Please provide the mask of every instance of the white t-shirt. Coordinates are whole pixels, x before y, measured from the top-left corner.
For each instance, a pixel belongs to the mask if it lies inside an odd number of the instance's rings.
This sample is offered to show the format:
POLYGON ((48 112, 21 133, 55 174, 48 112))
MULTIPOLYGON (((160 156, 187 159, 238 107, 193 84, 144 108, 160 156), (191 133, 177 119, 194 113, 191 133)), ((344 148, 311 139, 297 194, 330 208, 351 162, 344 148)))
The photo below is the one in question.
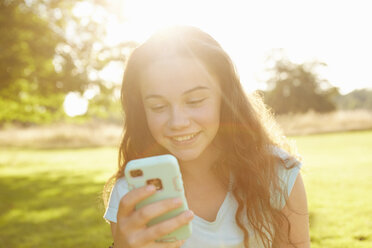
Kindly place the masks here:
MULTIPOLYGON (((244 234, 237 225, 235 219, 235 215, 238 205, 232 193, 228 192, 219 210, 215 221, 211 222, 205 220, 195 214, 192 223, 192 235, 182 246, 182 248, 239 248, 244 247, 243 242, 244 234)), ((124 178, 117 179, 117 181, 112 190, 108 206, 104 215, 104 219, 117 223, 117 213, 120 200, 125 194, 129 192, 128 185, 124 178)), ((282 187, 286 187, 288 197, 292 189, 301 166, 301 163, 297 163, 297 166, 289 170, 283 169, 279 170, 279 176, 282 180, 282 187)), ((259 248, 264 247, 259 238, 257 240, 252 229, 248 229, 249 234, 250 246, 251 247, 259 248)), ((272 196, 272 204, 279 209, 282 209, 285 205, 284 197, 272 196)), ((277 153, 283 160, 287 161, 289 167, 295 160, 288 160, 289 156, 287 153, 280 149, 273 151, 277 153)))

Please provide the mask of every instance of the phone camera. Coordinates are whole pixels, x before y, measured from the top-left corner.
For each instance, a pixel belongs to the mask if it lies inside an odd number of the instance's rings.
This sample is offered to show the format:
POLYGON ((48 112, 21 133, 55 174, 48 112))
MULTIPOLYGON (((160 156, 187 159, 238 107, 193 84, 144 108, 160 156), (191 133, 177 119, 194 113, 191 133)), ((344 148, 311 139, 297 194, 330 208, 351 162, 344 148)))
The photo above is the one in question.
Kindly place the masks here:
POLYGON ((143 176, 143 171, 141 170, 131 170, 130 173, 131 176, 134 177, 138 177, 143 176))
POLYGON ((161 190, 163 188, 161 180, 158 178, 154 179, 150 179, 146 181, 147 185, 151 184, 155 186, 156 188, 156 190, 161 190))

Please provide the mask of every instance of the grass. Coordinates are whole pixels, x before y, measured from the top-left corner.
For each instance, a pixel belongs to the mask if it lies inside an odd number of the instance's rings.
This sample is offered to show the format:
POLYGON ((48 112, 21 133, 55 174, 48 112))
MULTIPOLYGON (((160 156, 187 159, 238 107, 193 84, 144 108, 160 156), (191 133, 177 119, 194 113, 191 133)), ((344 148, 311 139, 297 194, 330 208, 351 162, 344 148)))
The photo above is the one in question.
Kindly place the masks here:
POLYGON ((0 247, 28 248, 35 247, 108 247, 112 239, 108 224, 105 223, 102 217, 104 210, 100 196, 102 185, 116 166, 116 150, 112 148, 101 148, 99 149, 50 150, 43 150, 1 149, 0 154, 0 247))
MULTIPOLYGON (((1 148, 0 153, 0 247, 28 248, 65 247, 108 247, 111 241, 109 226, 102 218, 104 211, 100 198, 100 193, 104 183, 116 166, 117 153, 116 148, 104 148, 43 150, 18 148, 1 148)), ((303 175, 308 197, 310 216, 310 231, 313 248, 353 248, 372 247, 372 131, 366 131, 293 137, 304 159, 303 175)))
POLYGON ((295 137, 300 153, 303 155, 304 165, 303 175, 308 197, 310 216, 310 220, 312 247, 315 248, 321 247, 334 248, 372 247, 372 152, 372 131, 365 131, 363 132, 352 132, 295 137))

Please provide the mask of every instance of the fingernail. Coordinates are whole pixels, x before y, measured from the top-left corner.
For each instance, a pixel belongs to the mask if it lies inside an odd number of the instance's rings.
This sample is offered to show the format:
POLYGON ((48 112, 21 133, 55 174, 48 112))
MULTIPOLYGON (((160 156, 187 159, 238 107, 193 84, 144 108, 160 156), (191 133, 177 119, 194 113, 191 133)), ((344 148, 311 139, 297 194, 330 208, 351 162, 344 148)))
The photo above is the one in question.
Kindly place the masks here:
POLYGON ((172 201, 177 205, 182 203, 182 200, 179 198, 176 198, 172 201))
POLYGON ((152 192, 156 190, 156 187, 153 185, 148 185, 146 188, 147 191, 152 192))
POLYGON ((191 210, 189 210, 185 212, 185 216, 188 218, 194 217, 192 216, 194 215, 193 212, 191 210))

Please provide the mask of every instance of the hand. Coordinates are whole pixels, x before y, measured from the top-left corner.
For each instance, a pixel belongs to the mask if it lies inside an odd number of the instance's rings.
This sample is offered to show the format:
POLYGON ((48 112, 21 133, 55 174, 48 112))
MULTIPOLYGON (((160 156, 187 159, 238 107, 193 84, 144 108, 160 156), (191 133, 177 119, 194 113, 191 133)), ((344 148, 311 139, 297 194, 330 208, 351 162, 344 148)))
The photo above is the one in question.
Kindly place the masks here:
POLYGON ((148 185, 133 190, 128 193, 121 199, 117 216, 117 223, 115 228, 114 243, 116 248, 134 248, 138 247, 145 248, 167 248, 180 247, 185 241, 167 242, 156 242, 156 240, 191 221, 193 217, 192 211, 186 211, 177 216, 154 225, 150 227, 146 225, 150 220, 176 208, 180 207, 182 203, 181 199, 176 198, 159 201, 145 206, 135 211, 135 205, 152 195, 156 192, 156 188, 152 185, 148 185))

